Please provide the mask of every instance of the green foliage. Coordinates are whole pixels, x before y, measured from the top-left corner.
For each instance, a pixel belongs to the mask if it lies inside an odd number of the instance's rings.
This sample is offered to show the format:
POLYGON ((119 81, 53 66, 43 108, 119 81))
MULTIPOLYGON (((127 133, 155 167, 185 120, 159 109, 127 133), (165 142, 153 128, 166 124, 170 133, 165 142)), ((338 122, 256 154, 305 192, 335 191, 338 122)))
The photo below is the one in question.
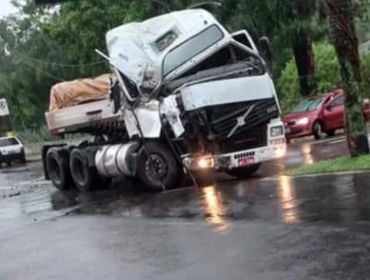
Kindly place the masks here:
POLYGON ((51 141, 56 140, 56 138, 50 134, 49 129, 45 126, 41 126, 40 128, 34 129, 26 128, 17 130, 16 134, 21 138, 23 142, 28 144, 31 143, 39 143, 45 141, 51 141))
MULTIPOLYGON (((55 8, 46 6, 36 7, 33 0, 14 0, 22 16, 0 19, 0 97, 7 98, 14 123, 19 127, 39 128, 44 122, 44 111, 48 108, 49 88, 59 81, 97 75, 110 70, 94 50, 97 48, 105 51, 105 34, 107 30, 130 21, 138 21, 173 10, 182 9, 200 1, 194 0, 144 0, 140 1, 130 0, 84 0, 67 2, 55 8)), ((284 0, 221 0, 223 5, 218 18, 232 31, 247 29, 255 39, 267 35, 271 40, 274 53, 273 73, 275 77, 279 77, 279 92, 283 99, 283 108, 289 108, 299 97, 295 63, 290 60, 292 43, 295 33, 305 31, 314 40, 319 40, 325 35, 326 29, 325 19, 322 15, 321 1, 317 0, 306 2, 302 0, 299 7, 298 1, 284 0)), ((318 81, 319 91, 328 89, 337 82, 336 68, 331 68, 335 59, 328 44, 318 45, 316 50, 322 58, 317 57, 317 77, 329 76, 318 81), (331 81, 330 76, 336 79, 331 81)))
POLYGON ((361 171, 368 171, 370 168, 370 156, 361 156, 356 158, 352 158, 345 156, 332 160, 320 161, 311 165, 307 164, 297 168, 285 171, 281 174, 285 175, 292 176, 312 174, 318 174, 338 172, 361 171))
MULTIPOLYGON (((322 42, 314 45, 315 58, 316 62, 316 71, 315 77, 317 84, 317 89, 318 93, 328 92, 329 91, 340 87, 341 81, 338 62, 334 48, 328 42, 322 42)), ((291 110, 294 105, 302 98, 299 92, 299 79, 293 58, 287 63, 280 76, 277 83, 278 91, 281 100, 283 112, 287 112, 291 110)))
MULTIPOLYGON (((323 93, 328 92, 334 89, 340 88, 342 84, 341 80, 340 71, 338 60, 333 46, 326 42, 314 44, 314 48, 316 63, 316 71, 315 78, 317 82, 317 93, 323 93)), ((302 99, 299 92, 299 79, 294 60, 290 59, 286 64, 282 71, 277 83, 278 92, 282 106, 283 112, 288 112, 295 106, 298 101, 302 99)), ((362 55, 362 66, 363 80, 361 86, 361 96, 364 98, 370 98, 370 54, 362 55)))

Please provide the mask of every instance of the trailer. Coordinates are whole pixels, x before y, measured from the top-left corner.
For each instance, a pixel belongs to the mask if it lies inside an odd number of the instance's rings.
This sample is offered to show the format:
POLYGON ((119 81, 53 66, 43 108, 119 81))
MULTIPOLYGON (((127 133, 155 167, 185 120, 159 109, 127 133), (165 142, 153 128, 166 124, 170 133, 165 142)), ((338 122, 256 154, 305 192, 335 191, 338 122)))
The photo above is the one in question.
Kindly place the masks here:
MULTIPOLYGON (((111 85, 110 99, 86 103, 46 114, 48 128, 57 135, 79 132, 91 134, 91 140, 76 146, 65 145, 43 147, 43 158, 46 176, 59 190, 75 187, 82 191, 87 191, 106 184, 112 178, 126 176, 135 177, 141 180, 144 186, 157 191, 176 187, 184 174, 195 175, 212 170, 223 172, 238 178, 248 178, 266 161, 283 157, 286 150, 284 126, 281 120, 279 103, 266 61, 268 49, 259 50, 246 30, 231 33, 215 19, 213 15, 202 9, 189 9, 166 14, 138 23, 130 23, 115 28, 107 32, 106 39, 108 55, 102 54, 110 64, 117 81, 111 85)), ((267 46, 265 39, 260 46, 267 46)))

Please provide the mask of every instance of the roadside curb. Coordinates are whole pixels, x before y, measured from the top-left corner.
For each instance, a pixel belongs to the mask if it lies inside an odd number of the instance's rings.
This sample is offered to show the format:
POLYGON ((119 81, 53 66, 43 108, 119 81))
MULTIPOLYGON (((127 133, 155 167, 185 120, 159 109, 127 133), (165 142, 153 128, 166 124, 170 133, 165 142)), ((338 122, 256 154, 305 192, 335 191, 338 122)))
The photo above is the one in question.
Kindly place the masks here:
POLYGON ((348 171, 334 172, 320 173, 310 174, 292 175, 288 175, 280 174, 276 176, 278 177, 285 177, 296 178, 315 177, 321 176, 336 175, 342 176, 345 175, 366 174, 370 174, 370 170, 360 170, 356 171, 348 171))

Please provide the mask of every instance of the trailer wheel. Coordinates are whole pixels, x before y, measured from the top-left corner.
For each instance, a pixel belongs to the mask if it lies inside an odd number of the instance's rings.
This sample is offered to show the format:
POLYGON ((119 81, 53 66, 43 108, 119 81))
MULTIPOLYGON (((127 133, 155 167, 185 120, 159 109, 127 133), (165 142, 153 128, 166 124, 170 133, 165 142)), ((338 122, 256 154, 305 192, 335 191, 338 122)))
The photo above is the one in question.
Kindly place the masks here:
POLYGON ((153 191, 161 191, 164 189, 169 189, 176 188, 181 178, 182 174, 182 170, 176 159, 172 153, 164 146, 158 143, 152 142, 146 144, 140 152, 138 157, 137 166, 137 174, 139 178, 144 184, 148 188, 153 191))
POLYGON ((66 150, 55 148, 50 148, 47 153, 45 161, 46 167, 49 177, 53 184, 56 188, 63 191, 68 189, 72 186, 71 182, 71 178, 69 170, 68 159, 68 155, 66 150))
POLYGON ((234 169, 227 171, 227 175, 228 174, 239 179, 248 179, 252 177, 254 173, 256 173, 260 166, 260 164, 255 164, 255 165, 244 167, 242 167, 234 169))
POLYGON ((72 178, 76 188, 82 192, 90 191, 99 186, 100 180, 96 168, 88 166, 87 158, 85 150, 80 149, 76 148, 72 150, 70 157, 69 165, 72 178))

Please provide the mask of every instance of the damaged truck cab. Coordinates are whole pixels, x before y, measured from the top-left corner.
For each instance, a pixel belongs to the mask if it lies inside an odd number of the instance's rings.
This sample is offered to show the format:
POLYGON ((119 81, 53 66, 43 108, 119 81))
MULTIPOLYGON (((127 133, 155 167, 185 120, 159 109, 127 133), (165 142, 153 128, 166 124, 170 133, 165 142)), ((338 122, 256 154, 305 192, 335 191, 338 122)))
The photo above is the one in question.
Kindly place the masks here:
POLYGON ((121 175, 139 177, 146 186, 157 190, 176 187, 183 173, 195 173, 209 169, 225 172, 239 178, 247 178, 255 172, 261 163, 284 156, 286 149, 283 124, 280 119, 280 109, 274 85, 265 62, 247 31, 241 31, 231 34, 207 11, 200 9, 190 9, 167 14, 139 23, 132 23, 121 26, 109 31, 106 37, 109 62, 117 78, 119 87, 114 87, 112 92, 113 114, 119 117, 124 124, 120 129, 125 131, 125 137, 107 140, 107 143, 91 144, 84 148, 93 160, 87 161, 90 167, 95 169, 100 176, 113 177, 121 175))

